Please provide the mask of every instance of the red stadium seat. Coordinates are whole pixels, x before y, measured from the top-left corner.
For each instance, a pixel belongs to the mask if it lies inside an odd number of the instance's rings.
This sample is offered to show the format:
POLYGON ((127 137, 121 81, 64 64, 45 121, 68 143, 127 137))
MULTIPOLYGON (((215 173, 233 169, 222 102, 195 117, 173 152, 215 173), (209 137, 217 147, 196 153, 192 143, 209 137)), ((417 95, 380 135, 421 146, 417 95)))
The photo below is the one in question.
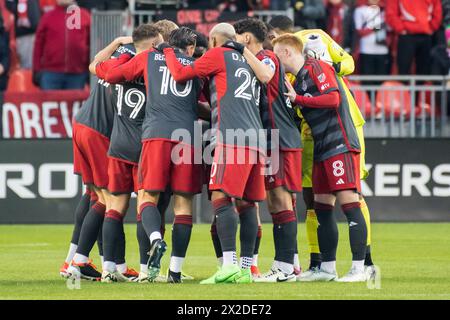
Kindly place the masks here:
POLYGON ((379 115, 380 117, 384 109, 385 118, 391 117, 392 112, 395 118, 400 118, 402 112, 405 118, 409 118, 411 113, 411 98, 410 93, 407 86, 400 82, 396 81, 385 81, 381 86, 383 90, 378 91, 376 97, 376 106, 379 111, 379 115), (401 89, 396 89, 390 90, 389 87, 401 87, 401 89))
POLYGON ((18 69, 10 72, 10 78, 8 83, 7 92, 37 92, 41 90, 32 83, 32 74, 31 70, 25 69, 18 69))
POLYGON ((370 100, 370 98, 367 92, 368 91, 360 90, 357 88, 359 84, 358 82, 349 82, 349 87, 353 94, 356 102, 360 110, 363 114, 365 118, 369 118, 371 116, 372 104, 370 100))

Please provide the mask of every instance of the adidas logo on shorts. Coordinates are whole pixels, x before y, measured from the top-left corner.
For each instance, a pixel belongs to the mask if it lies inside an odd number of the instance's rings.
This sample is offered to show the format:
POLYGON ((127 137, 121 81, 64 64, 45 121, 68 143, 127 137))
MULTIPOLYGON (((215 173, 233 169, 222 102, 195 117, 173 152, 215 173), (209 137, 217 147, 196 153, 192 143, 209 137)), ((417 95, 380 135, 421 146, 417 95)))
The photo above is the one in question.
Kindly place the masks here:
POLYGON ((336 185, 344 184, 344 182, 342 178, 340 178, 336 183, 336 185))

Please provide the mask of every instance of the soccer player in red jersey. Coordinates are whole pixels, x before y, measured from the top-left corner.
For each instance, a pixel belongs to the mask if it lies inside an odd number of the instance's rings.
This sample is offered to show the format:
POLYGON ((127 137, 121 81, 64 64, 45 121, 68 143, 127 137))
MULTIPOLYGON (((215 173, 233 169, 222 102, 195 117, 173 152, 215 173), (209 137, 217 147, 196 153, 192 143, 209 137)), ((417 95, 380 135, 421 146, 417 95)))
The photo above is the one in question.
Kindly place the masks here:
POLYGON ((367 227, 359 204, 360 180, 359 174, 360 170, 359 161, 360 146, 355 127, 352 120, 347 100, 337 80, 334 69, 325 62, 309 58, 305 61, 302 54, 303 44, 296 36, 287 34, 273 39, 274 51, 287 71, 297 76, 293 87, 287 80, 288 91, 286 94, 292 102, 300 106, 304 117, 311 129, 314 140, 314 161, 312 181, 313 186, 315 207, 319 224, 318 233, 319 245, 322 256, 322 263, 320 268, 308 277, 299 279, 303 281, 328 281, 335 280, 345 282, 353 282, 366 281, 366 276, 364 270, 364 262, 367 238, 367 227), (336 199, 338 200, 348 221, 350 242, 353 259, 352 267, 349 273, 341 279, 337 279, 336 264, 336 252, 338 241, 338 235, 337 224, 333 212, 336 199))
POLYGON ((265 68, 271 77, 261 79, 263 83, 260 102, 260 107, 263 126, 267 130, 268 140, 267 150, 269 155, 279 155, 271 161, 278 161, 277 167, 272 162, 272 169, 277 171, 267 175, 265 180, 267 193, 268 205, 273 221, 273 234, 275 245, 275 257, 273 265, 270 271, 255 279, 256 282, 295 281, 294 261, 297 239, 297 219, 294 206, 293 206, 295 194, 302 191, 301 169, 302 155, 302 149, 301 138, 294 119, 294 113, 290 100, 283 95, 286 91, 284 67, 280 64, 279 60, 272 51, 264 50, 263 45, 267 35, 267 28, 263 22, 254 18, 246 18, 234 24, 238 42, 244 44, 251 54, 255 55, 259 61, 255 61, 250 56, 247 60, 252 68, 265 68), (272 138, 272 132, 277 132, 277 139, 272 138))
POLYGON ((178 61, 172 48, 164 48, 167 65, 174 79, 181 82, 200 77, 209 79, 212 126, 212 145, 214 149, 214 158, 212 163, 209 185, 216 221, 217 230, 223 254, 223 264, 220 270, 212 277, 200 283, 204 284, 211 283, 236 282, 245 283, 253 281, 250 270, 257 231, 257 222, 255 202, 265 200, 264 179, 260 157, 261 150, 258 137, 262 127, 258 106, 259 88, 255 74, 232 42, 235 38, 235 30, 230 24, 220 23, 213 28, 209 34, 210 50, 192 64, 184 66, 178 61), (231 198, 239 199, 236 202, 237 210, 241 215, 241 254, 240 269, 237 262, 236 251, 237 220, 231 198))
MULTIPOLYGON (((175 82, 167 68, 164 53, 155 49, 150 49, 138 55, 126 63, 109 70, 106 76, 107 81, 113 83, 119 83, 144 77, 147 90, 146 114, 143 125, 142 138, 143 145, 139 167, 139 172, 141 187, 145 190, 140 207, 140 212, 144 228, 151 242, 150 257, 148 263, 148 278, 151 282, 158 276, 160 269, 160 261, 166 249, 166 244, 160 232, 161 216, 156 206, 160 193, 165 191, 168 184, 174 194, 174 208, 175 218, 172 236, 173 247, 167 282, 181 283, 181 267, 185 257, 192 229, 192 201, 193 195, 201 192, 202 180, 202 162, 196 163, 193 137, 195 124, 198 118, 197 103, 202 87, 202 83, 199 78, 181 83, 175 82)), ((180 28, 172 32, 169 43, 177 47, 177 56, 183 63, 188 65, 193 63, 192 55, 195 49, 195 34, 188 28, 180 28)))
MULTIPOLYGON (((92 207, 83 215, 83 208, 90 208, 81 202, 76 214, 76 221, 70 251, 68 255, 74 257, 66 271, 67 276, 78 277, 93 280, 100 279, 101 275, 90 261, 88 257, 94 243, 98 239, 100 255, 103 256, 101 230, 109 194, 106 190, 108 183, 108 159, 107 155, 113 124, 115 108, 111 95, 110 85, 101 79, 92 89, 90 95, 76 115, 73 122, 73 137, 74 173, 81 175, 83 183, 90 189, 92 207)), ((115 49, 130 39, 120 36, 110 44, 115 49)), ((83 197, 82 201, 87 201, 87 197, 83 197)))
MULTIPOLYGON (((107 211, 103 225, 104 264, 102 278, 102 282, 115 282, 136 281, 139 275, 134 270, 125 268, 117 261, 116 252, 125 246, 121 243, 125 237, 119 237, 124 233, 123 221, 129 206, 130 197, 132 192, 138 193, 138 165, 141 149, 142 123, 145 115, 146 91, 143 78, 138 80, 121 84, 112 85, 113 98, 117 105, 108 156, 108 173, 109 177, 108 190, 111 194, 109 210, 107 211)), ((144 24, 135 29, 130 43, 117 48, 109 60, 102 61, 111 55, 112 48, 108 47, 98 54, 92 64, 95 68, 96 74, 100 79, 104 79, 109 69, 113 67, 124 63, 134 56, 153 47, 160 38, 159 28, 148 24, 144 24)), ((138 196, 138 207, 140 200, 138 196)))

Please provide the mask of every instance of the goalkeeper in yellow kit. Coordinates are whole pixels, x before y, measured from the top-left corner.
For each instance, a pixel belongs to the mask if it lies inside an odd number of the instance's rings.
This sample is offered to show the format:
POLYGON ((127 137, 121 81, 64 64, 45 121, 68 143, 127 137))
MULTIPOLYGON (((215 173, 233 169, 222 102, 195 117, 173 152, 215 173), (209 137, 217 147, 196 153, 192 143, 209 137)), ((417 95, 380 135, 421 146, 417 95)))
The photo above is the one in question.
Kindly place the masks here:
MULTIPOLYGON (((365 121, 343 77, 350 74, 354 71, 354 59, 344 50, 326 33, 319 29, 310 29, 297 32, 295 35, 301 39, 304 45, 304 54, 313 58, 323 60, 333 65, 349 102, 351 114, 358 135, 361 148, 361 171, 360 175, 363 180, 367 178, 368 172, 365 167, 365 147, 363 129, 365 121)), ((317 233, 318 223, 314 208, 314 196, 312 190, 312 178, 313 156, 314 142, 312 138, 310 129, 305 121, 301 120, 301 135, 303 146, 302 168, 303 182, 303 196, 307 207, 306 224, 307 237, 310 254, 310 265, 309 270, 303 273, 300 278, 307 281, 316 268, 320 267, 320 253, 317 233)), ((367 247, 365 260, 366 272, 369 276, 373 276, 374 269, 370 251, 371 238, 370 217, 369 210, 365 201, 361 195, 360 199, 361 207, 368 229, 367 247)), ((296 108, 299 117, 302 119, 300 108, 296 108)))

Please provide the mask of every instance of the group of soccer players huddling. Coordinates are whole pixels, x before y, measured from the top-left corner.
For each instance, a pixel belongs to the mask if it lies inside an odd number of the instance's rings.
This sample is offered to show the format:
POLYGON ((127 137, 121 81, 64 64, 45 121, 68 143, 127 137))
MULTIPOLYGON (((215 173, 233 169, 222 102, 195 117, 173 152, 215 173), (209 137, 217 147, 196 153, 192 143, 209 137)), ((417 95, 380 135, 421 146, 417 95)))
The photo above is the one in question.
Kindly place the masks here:
POLYGON ((193 278, 182 271, 192 229, 193 198, 207 184, 214 215, 211 227, 211 236, 219 266, 218 272, 200 284, 267 282, 322 281, 364 282, 375 273, 370 253, 370 214, 360 192, 360 179, 365 179, 363 119, 344 77, 354 71, 354 60, 322 30, 304 30, 294 34, 292 20, 283 16, 276 16, 267 24, 255 18, 246 18, 233 24, 219 23, 209 32, 209 40, 197 32, 167 20, 138 26, 131 37, 119 37, 96 55, 88 70, 99 78, 73 122, 74 172, 81 175, 86 190, 75 212, 75 225, 67 258, 60 270, 61 276, 108 282, 163 282, 176 283, 193 278), (123 222, 133 192, 137 194, 137 234, 140 256, 140 272, 130 269, 125 262, 125 236, 123 222), (273 221, 274 259, 271 270, 261 274, 258 267, 258 251, 262 235, 258 204, 266 200, 273 221), (352 263, 351 270, 339 279, 336 270, 338 231, 334 210, 337 199, 348 221, 352 263), (296 200, 301 191, 306 205, 306 229, 310 255, 310 267, 302 271, 298 257, 296 200), (165 212, 172 197, 174 214, 170 263, 167 272, 161 272, 161 259, 168 248, 164 238, 165 212), (96 241, 102 261, 102 272, 98 271, 88 257, 96 241), (240 246, 238 259, 236 246, 238 225, 240 246))

